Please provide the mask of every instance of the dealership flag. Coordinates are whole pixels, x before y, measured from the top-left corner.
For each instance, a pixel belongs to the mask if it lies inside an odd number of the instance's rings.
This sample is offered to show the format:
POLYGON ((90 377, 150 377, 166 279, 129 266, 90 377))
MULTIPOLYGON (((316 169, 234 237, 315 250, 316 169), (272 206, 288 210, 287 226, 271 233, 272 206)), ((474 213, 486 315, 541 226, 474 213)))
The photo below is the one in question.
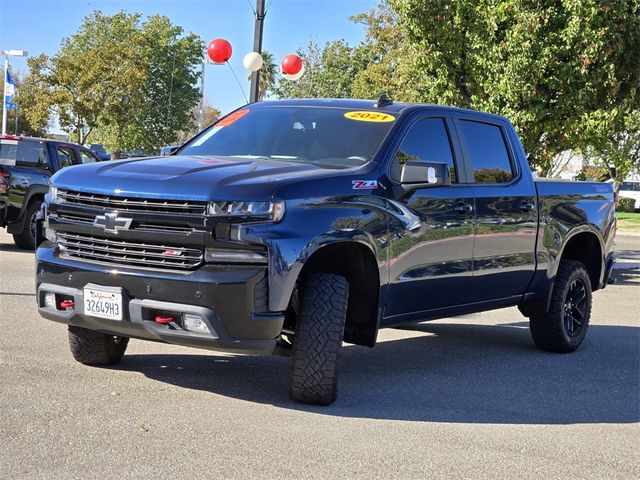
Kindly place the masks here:
POLYGON ((12 109, 16 108, 16 104, 12 101, 15 94, 15 85, 11 76, 7 70, 6 75, 6 83, 5 104, 7 109, 12 109))

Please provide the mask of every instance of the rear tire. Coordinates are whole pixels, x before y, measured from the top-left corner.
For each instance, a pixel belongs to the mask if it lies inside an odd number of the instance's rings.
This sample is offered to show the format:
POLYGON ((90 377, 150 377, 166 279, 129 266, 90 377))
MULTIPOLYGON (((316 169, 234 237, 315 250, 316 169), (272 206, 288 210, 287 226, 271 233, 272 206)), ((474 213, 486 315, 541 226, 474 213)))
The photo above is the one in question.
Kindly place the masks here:
POLYGON ((308 277, 302 290, 301 306, 297 318, 292 352, 289 385, 289 397, 298 402, 319 405, 328 405, 335 401, 337 394, 337 365, 339 353, 342 343, 347 310, 349 287, 346 279, 340 275, 314 273, 308 277))
POLYGON ((36 246, 36 231, 37 225, 36 220, 36 216, 40 209, 43 202, 39 200, 34 200, 29 204, 25 213, 25 219, 22 231, 21 233, 13 235, 14 242, 19 248, 27 250, 34 250, 36 246))
POLYGON ((530 329, 535 345, 542 350, 559 353, 569 353, 574 351, 582 344, 588 329, 592 303, 592 296, 590 278, 583 264, 579 261, 567 260, 561 260, 556 276, 549 310, 546 314, 531 316, 530 321, 530 329))
POLYGON ((68 326, 68 334, 70 349, 74 359, 80 363, 87 365, 112 365, 118 363, 125 353, 129 339, 125 337, 121 337, 94 331, 79 327, 68 326))

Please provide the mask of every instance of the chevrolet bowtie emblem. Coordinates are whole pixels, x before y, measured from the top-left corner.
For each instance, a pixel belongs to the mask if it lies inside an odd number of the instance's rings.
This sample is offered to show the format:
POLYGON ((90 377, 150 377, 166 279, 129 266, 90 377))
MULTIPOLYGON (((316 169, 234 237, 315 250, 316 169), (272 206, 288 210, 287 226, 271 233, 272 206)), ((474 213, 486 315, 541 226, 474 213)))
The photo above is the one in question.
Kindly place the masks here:
POLYGON ((96 226, 101 226, 104 228, 105 232, 116 233, 120 230, 126 230, 130 228, 133 219, 129 218, 119 217, 117 213, 113 212, 110 212, 103 215, 99 215, 95 217, 93 224, 96 226))

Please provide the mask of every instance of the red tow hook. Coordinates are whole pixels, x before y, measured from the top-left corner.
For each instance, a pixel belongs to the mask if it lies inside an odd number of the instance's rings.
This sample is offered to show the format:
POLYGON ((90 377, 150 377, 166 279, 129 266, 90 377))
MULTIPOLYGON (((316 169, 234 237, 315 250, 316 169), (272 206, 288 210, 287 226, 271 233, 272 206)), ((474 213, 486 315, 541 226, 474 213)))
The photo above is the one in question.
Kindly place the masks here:
POLYGON ((62 300, 60 303, 60 308, 64 308, 65 309, 70 308, 74 308, 75 306, 75 302, 72 300, 62 300))
POLYGON ((168 316, 156 316, 155 318, 155 322, 161 324, 168 324, 174 321, 175 320, 174 317, 168 316))

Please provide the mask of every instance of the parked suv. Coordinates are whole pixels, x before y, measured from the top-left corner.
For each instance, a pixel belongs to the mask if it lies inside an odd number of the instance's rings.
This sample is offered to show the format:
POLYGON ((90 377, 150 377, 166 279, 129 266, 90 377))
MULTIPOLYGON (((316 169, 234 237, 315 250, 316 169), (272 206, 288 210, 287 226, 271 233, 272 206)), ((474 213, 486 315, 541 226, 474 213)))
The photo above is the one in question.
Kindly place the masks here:
POLYGON ((47 139, 4 135, 0 137, 0 227, 7 227, 8 232, 12 234, 16 245, 24 249, 35 249, 36 214, 42 205, 49 183, 49 178, 57 171, 67 166, 98 162, 98 157, 88 149, 79 145, 47 139))

